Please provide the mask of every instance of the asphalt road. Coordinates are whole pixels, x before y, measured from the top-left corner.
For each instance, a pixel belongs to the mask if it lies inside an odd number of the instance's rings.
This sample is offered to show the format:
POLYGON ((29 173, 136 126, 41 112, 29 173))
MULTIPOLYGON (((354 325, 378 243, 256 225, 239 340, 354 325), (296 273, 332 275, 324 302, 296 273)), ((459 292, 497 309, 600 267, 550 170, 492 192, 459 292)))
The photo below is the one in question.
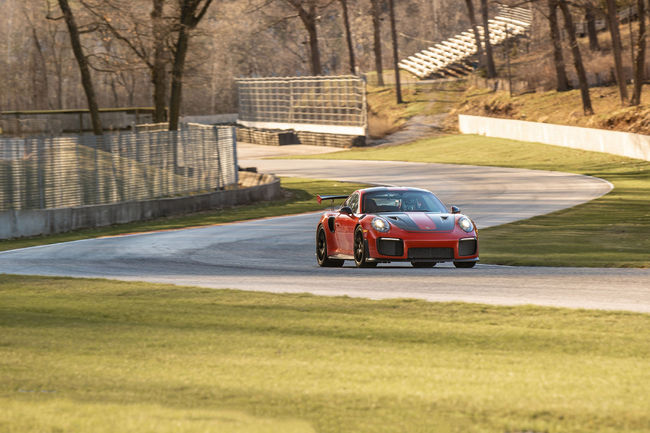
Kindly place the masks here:
MULTIPOLYGON (((17 250, 0 253, 0 273, 96 277, 224 288, 281 292, 308 292, 320 295, 344 295, 376 299, 401 297, 418 298, 433 301, 460 301, 507 305, 528 304, 650 312, 650 271, 638 269, 547 268, 480 265, 473 269, 456 269, 452 266, 440 265, 432 269, 415 269, 406 264, 382 265, 375 269, 359 269, 349 266, 339 269, 322 269, 317 267, 314 255, 314 233, 319 214, 307 214, 216 226, 86 240, 17 250)), ((495 168, 398 163, 248 159, 241 163, 282 174, 420 187, 434 190, 449 204, 458 204, 483 227, 553 211, 589 200, 609 191, 610 185, 597 179, 576 175, 495 168)), ((260 156, 251 150, 248 156, 260 156)))

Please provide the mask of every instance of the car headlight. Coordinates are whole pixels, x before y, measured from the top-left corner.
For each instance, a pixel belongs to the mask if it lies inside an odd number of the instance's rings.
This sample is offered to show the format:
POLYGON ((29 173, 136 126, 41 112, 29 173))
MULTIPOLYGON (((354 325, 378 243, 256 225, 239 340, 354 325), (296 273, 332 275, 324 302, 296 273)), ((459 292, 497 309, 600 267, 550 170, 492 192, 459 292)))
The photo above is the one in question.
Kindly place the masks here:
POLYGON ((390 224, 385 220, 382 218, 376 217, 371 221, 371 225, 376 231, 381 232, 388 232, 390 229, 390 224))
POLYGON ((470 233, 474 228, 473 224, 469 218, 463 216, 463 217, 459 218, 458 221, 458 226, 464 231, 470 233))

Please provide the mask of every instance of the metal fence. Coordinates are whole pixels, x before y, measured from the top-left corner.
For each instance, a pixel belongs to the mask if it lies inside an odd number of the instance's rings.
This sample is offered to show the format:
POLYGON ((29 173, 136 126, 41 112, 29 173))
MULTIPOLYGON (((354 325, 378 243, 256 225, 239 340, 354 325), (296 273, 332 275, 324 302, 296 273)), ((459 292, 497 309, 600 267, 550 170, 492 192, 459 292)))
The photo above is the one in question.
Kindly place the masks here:
POLYGON ((0 210, 62 208, 184 195, 221 189, 237 183, 236 146, 233 127, 206 127, 198 125, 189 125, 178 131, 165 131, 117 134, 101 136, 85 136, 50 138, 0 139, 0 210))
POLYGON ((367 126, 365 81, 355 76, 330 76, 326 77, 243 78, 237 80, 239 99, 239 114, 238 123, 246 126, 271 129, 292 129, 298 131, 358 135, 365 135, 367 126))

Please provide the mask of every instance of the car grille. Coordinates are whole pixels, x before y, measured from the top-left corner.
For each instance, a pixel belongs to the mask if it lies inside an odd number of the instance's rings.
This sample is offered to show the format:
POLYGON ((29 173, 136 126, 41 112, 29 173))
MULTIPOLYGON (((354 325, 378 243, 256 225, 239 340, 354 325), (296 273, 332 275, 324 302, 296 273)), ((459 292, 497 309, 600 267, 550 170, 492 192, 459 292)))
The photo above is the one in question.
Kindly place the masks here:
POLYGON ((379 254, 389 256, 402 256, 404 250, 403 241, 399 239, 390 239, 380 238, 377 243, 377 247, 379 254))
POLYGON ((453 248, 410 248, 408 251, 408 259, 453 259, 454 257, 453 248))
POLYGON ((463 239, 459 241, 459 256, 470 256, 476 254, 477 248, 477 239, 463 239))

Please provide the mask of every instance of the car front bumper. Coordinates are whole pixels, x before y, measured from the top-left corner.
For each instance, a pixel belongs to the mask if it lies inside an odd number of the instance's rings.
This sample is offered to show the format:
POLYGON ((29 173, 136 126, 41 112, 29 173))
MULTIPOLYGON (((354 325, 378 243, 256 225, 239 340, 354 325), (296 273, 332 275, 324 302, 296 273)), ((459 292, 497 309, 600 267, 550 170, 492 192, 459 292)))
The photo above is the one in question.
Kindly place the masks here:
POLYGON ((376 234, 368 232, 366 237, 369 257, 378 261, 406 261, 415 262, 422 261, 426 262, 465 261, 479 261, 478 238, 473 234, 460 237, 453 233, 439 233, 422 235, 411 238, 376 234))

